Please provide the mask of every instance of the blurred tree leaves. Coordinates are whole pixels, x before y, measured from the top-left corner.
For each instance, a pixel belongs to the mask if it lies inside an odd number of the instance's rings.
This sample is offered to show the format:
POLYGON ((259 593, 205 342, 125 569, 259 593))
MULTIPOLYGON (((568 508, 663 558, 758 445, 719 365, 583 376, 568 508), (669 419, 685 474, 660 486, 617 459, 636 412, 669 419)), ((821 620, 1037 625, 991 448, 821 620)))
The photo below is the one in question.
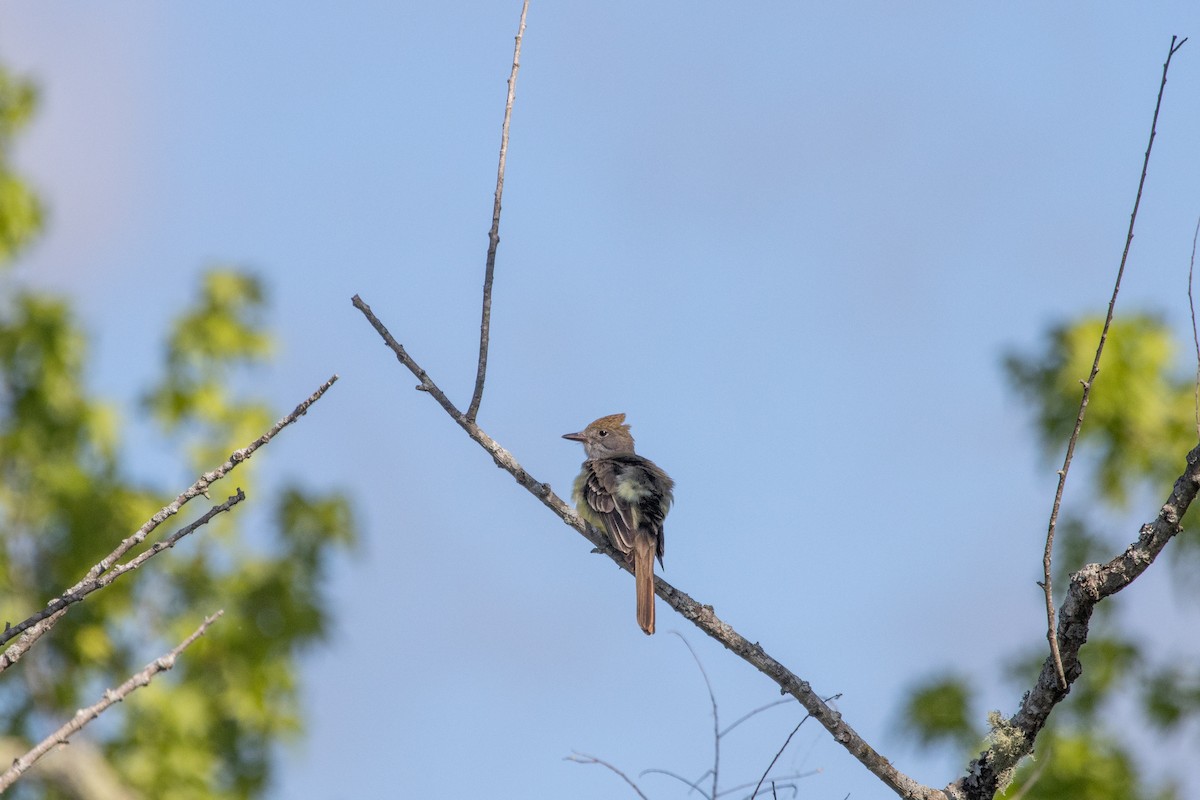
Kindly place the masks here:
MULTIPOLYGON (((252 505, 272 509, 252 531, 245 528, 246 505, 205 527, 153 562, 77 606, 18 665, 0 677, 1 735, 35 742, 82 706, 191 632, 205 615, 224 607, 226 616, 164 676, 87 730, 117 774, 124 797, 241 798, 260 795, 270 782, 274 746, 304 730, 298 694, 299 658, 331 629, 325 583, 331 558, 355 545, 356 535, 351 505, 344 495, 296 484, 262 489, 252 468, 271 459, 269 448, 214 488, 214 502, 243 486, 252 505)), ((92 395, 85 382, 88 342, 65 299, 19 287, 7 266, 41 230, 44 212, 33 191, 8 169, 11 139, 30 118, 37 97, 31 85, 0 70, 0 262, 4 287, 0 309, 0 581, 0 612, 8 621, 19 621, 67 587, 184 487, 131 479, 118 412, 92 395)), ((267 301, 262 281, 233 267, 208 270, 190 307, 182 311, 166 338, 163 376, 146 394, 145 407, 168 440, 164 451, 185 450, 189 472, 208 470, 267 429, 280 414, 241 390, 269 360, 275 344, 265 325, 267 301)), ((37 767, 12 790, 15 797, 79 797, 68 783, 43 780, 37 767)), ((177 519, 200 514, 210 505, 197 498, 177 519)))
MULTIPOLYGON (((1180 472, 1183 457, 1196 443, 1194 374, 1177 374, 1178 348, 1172 334, 1160 318, 1143 314, 1112 322, 1100 370, 1094 383, 1081 439, 1097 462, 1096 497, 1119 508, 1125 504, 1133 488, 1148 482, 1157 489, 1168 489, 1180 472)), ((1089 375, 1104 318, 1089 317, 1051 329, 1037 353, 1007 355, 1004 364, 1011 383, 1029 402, 1034 411, 1039 442, 1046 453, 1060 459, 1073 427, 1082 391, 1081 381, 1089 375)))
POLYGON ((32 116, 36 103, 36 90, 31 82, 0 69, 0 265, 7 265, 19 250, 40 231, 43 221, 43 207, 33 191, 11 170, 10 163, 12 141, 32 116))
POLYGON ((902 710, 901 724, 906 734, 915 738, 917 743, 924 748, 947 745, 955 751, 967 752, 982 742, 982 734, 971 724, 970 693, 969 684, 965 678, 949 674, 945 674, 925 680, 911 689, 902 710))
MULTIPOLYGON (((1102 521, 1127 511, 1132 497, 1165 498, 1184 465, 1184 457, 1197 442, 1195 373, 1178 360, 1184 351, 1159 316, 1140 314, 1114 321, 1092 391, 1073 472, 1073 491, 1090 499, 1073 503, 1086 511, 1061 518, 1055 541, 1056 586, 1065 587, 1070 573, 1090 562, 1111 560, 1135 536, 1136 524, 1121 523, 1113 534, 1102 521)), ((1081 659, 1083 670, 1067 701, 1057 708, 1036 744, 1035 758, 1022 765, 1006 795, 1030 800, 1178 798, 1177 786, 1156 784, 1143 773, 1129 739, 1134 730, 1140 738, 1154 730, 1186 736, 1186 723, 1200 719, 1200 667, 1174 663, 1142 644, 1136 622, 1126 622, 1111 603, 1099 605, 1081 659), (1137 706, 1139 719, 1130 719, 1129 705, 1137 706)), ((1013 388, 1029 402, 1039 443, 1049 458, 1060 460, 1078 413, 1082 384, 1089 374, 1103 322, 1102 317, 1087 317, 1051 328, 1034 352, 1007 354, 1003 365, 1013 388)), ((943 675, 913 688, 902 707, 904 733, 922 743, 948 745, 966 759, 980 750, 986 732, 983 728, 984 709, 975 707, 976 686, 966 675, 943 675)), ((1013 661, 1005 676, 1016 690, 1028 689, 1048 655, 1040 643, 1013 661)), ((1167 550, 1175 567, 1196 562, 1197 536, 1185 530, 1167 550)))
POLYGON ((238 370, 266 362, 273 350, 272 338, 261 328, 266 294, 258 278, 232 268, 211 269, 204 277, 198 302, 174 321, 167 346, 167 362, 164 378, 147 397, 147 406, 168 433, 189 436, 193 469, 201 470, 225 458, 233 442, 244 443, 258 435, 274 421, 271 410, 261 403, 253 403, 233 397, 229 390, 238 370))

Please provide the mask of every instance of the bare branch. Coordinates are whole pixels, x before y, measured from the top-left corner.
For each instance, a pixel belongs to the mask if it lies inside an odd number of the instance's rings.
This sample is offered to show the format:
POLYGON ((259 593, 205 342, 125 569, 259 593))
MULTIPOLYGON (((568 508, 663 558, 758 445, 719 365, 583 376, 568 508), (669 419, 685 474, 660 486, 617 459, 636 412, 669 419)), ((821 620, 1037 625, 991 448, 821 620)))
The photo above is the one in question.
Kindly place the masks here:
MULTIPOLYGON (((1072 575, 1067 595, 1059 612, 1059 641, 1064 667, 1069 683, 1078 678, 1082 671, 1078 656, 1087 636, 1091 617, 1097 603, 1129 585, 1150 566, 1169 541, 1182 530, 1180 521, 1200 491, 1200 444, 1187 455, 1187 465, 1155 520, 1142 526, 1137 540, 1129 545, 1124 552, 1104 565, 1090 563, 1072 575)), ((1020 758, 1032 752, 1033 744, 1053 708, 1066 697, 1068 691, 1059 685, 1053 660, 1048 657, 1034 687, 1025 696, 1018 711, 1006 724, 1009 731, 1024 740, 1015 757, 1020 758)), ((968 775, 947 787, 946 794, 955 798, 991 798, 999 788, 1000 777, 1017 762, 1011 757, 1003 757, 994 744, 979 755, 968 768, 968 775)))
MULTIPOLYGON (((779 776, 770 780, 770 785, 772 789, 772 797, 777 797, 777 788, 790 789, 793 796, 798 795, 798 785, 795 781, 823 773, 823 769, 815 769, 805 772, 779 776)), ((756 784, 746 783, 723 790, 719 796, 723 797, 754 786, 756 784)), ((747 795, 745 800, 751 800, 751 796, 747 795)))
POLYGON ((755 709, 749 712, 725 728, 720 734, 723 737, 744 722, 747 721, 758 714, 771 708, 786 704, 790 704, 791 700, 783 699, 785 700, 778 700, 755 709))
POLYGON ((204 633, 224 612, 218 611, 209 617, 189 636, 169 652, 146 665, 144 669, 132 676, 114 690, 107 690, 101 700, 90 707, 77 711, 73 718, 25 754, 15 760, 10 768, 0 775, 0 793, 4 792, 43 756, 57 746, 67 744, 70 738, 115 703, 123 701, 130 693, 149 684, 156 675, 173 667, 178 656, 204 633))
POLYGON ((112 583, 125 573, 136 569, 163 550, 173 547, 177 542, 214 518, 245 499, 245 493, 239 488, 236 495, 229 497, 226 502, 212 508, 198 519, 153 546, 130 561, 116 566, 109 571, 97 577, 88 577, 49 603, 46 608, 32 615, 21 623, 5 631, 5 640, 23 631, 30 630, 21 638, 0 657, 0 672, 18 661, 29 648, 56 623, 70 605, 82 601, 87 595, 112 583))
POLYGON ((1047 637, 1059 686, 1065 689, 1068 685, 1060 652, 1055 624, 1052 579, 1052 555, 1055 532, 1066 480, 1086 412, 1092 387, 1099 370, 1101 357, 1113 318, 1115 306, 1133 237, 1136 219, 1148 171, 1148 167, 1171 58, 1186 40, 1178 41, 1173 35, 1167 59, 1164 64, 1157 100, 1135 200, 1128 228, 1126 240, 1101 334, 1089 377, 1084 381, 1080 405, 1073 431, 1068 443, 1063 465, 1059 472, 1059 478, 1050 517, 1043 558, 1045 607, 1047 619, 1047 637))
POLYGON ((719 729, 719 723, 718 708, 711 682, 703 665, 690 642, 677 631, 672 631, 687 647, 703 677, 710 698, 713 720, 713 735, 714 749, 713 766, 711 771, 712 779, 712 792, 710 797, 716 798, 718 794, 720 759, 720 745, 721 733, 719 729))
POLYGON ((581 764, 589 764, 600 765, 607 768, 625 781, 637 794, 643 800, 648 800, 647 796, 641 790, 634 781, 610 763, 589 755, 578 753, 574 753, 564 758, 566 760, 581 764))
POLYGON ((47 608, 15 626, 10 626, 0 633, 0 645, 19 635, 20 639, 0 656, 0 673, 12 665, 61 618, 71 604, 79 599, 76 595, 110 569, 131 549, 142 542, 162 523, 177 513, 184 505, 197 496, 207 496, 209 487, 252 456, 259 448, 267 444, 282 430, 296 421, 339 379, 335 374, 305 400, 262 435, 244 447, 231 453, 227 460, 215 469, 204 474, 172 502, 158 511, 132 535, 124 540, 107 556, 91 568, 83 579, 48 604, 47 608))
POLYGON ((1195 394, 1194 405, 1196 429, 1198 438, 1200 438, 1200 334, 1197 329, 1195 305, 1193 297, 1193 280, 1197 241, 1200 236, 1200 218, 1198 218, 1194 233, 1192 250, 1189 264, 1188 283, 1188 297, 1197 361, 1197 368, 1195 384, 1195 394))
POLYGON ((688 786, 702 797, 706 797, 705 790, 699 785, 699 781, 705 779, 709 774, 708 770, 694 782, 690 781, 677 773, 667 770, 659 768, 649 768, 640 773, 638 777, 654 774, 664 775, 668 777, 673 778, 688 786))
POLYGON ((529 0, 524 0, 521 13, 518 31, 516 35, 512 68, 508 82, 508 91, 504 115, 492 220, 485 269, 480 336, 480 346, 475 387, 467 412, 467 418, 472 421, 476 419, 484 387, 489 343, 492 290, 496 253, 499 241, 499 228, 510 124, 520 59, 521 46, 526 23, 529 0))
MULTIPOLYGON (((767 654, 761 646, 748 640, 717 616, 711 606, 701 604, 660 577, 655 578, 656 595, 701 630, 768 677, 780 687, 781 692, 795 697, 811 716, 823 725, 841 745, 890 788, 903 798, 915 800, 931 800, 945 798, 941 791, 924 786, 898 770, 872 747, 811 689, 809 685, 767 654)), ((491 455, 497 466, 507 471, 527 490, 547 507, 623 569, 630 571, 624 557, 612 549, 604 535, 587 525, 544 483, 537 481, 522 468, 515 458, 477 425, 459 412, 432 380, 373 314, 367 304, 356 294, 351 300, 373 326, 396 356, 420 381, 418 389, 430 394, 468 435, 491 455)))

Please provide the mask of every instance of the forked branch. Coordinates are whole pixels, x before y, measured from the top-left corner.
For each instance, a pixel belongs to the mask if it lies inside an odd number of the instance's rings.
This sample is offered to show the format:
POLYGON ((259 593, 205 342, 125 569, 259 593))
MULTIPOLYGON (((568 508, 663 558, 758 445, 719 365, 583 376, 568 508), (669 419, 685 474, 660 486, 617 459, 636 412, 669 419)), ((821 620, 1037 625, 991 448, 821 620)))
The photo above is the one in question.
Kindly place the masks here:
POLYGON ((489 233, 489 243, 486 260, 480 333, 480 344, 475 387, 466 416, 471 422, 476 419, 482 396, 485 380, 489 345, 492 290, 495 262, 499 239, 499 226, 502 206, 501 202, 504 182, 511 116, 519 67, 522 40, 525 29, 529 1, 524 0, 515 42, 513 62, 508 84, 507 100, 503 120, 497 179, 495 190, 492 223, 489 233))
MULTIPOLYGON (((660 577, 655 578, 656 595, 701 630, 775 682, 783 693, 791 695, 854 756, 901 797, 916 800, 931 800, 945 797, 942 792, 922 785, 898 770, 872 747, 811 689, 809 685, 773 658, 758 644, 750 641, 717 616, 711 606, 701 604, 660 577)), ((430 377, 395 339, 362 299, 356 295, 351 300, 376 330, 401 363, 421 381, 417 388, 431 395, 466 433, 490 454, 497 465, 511 474, 518 482, 568 525, 582 535, 599 551, 607 555, 621 568, 629 570, 625 557, 611 548, 605 536, 588 526, 544 483, 536 480, 524 470, 510 452, 501 446, 474 422, 456 408, 430 377)))
MULTIPOLYGON (((1090 620, 1097 603, 1129 585, 1151 565, 1170 540, 1182 530, 1180 521, 1200 491, 1200 449, 1200 444, 1187 455, 1186 466, 1154 521, 1143 525, 1136 540, 1121 554, 1105 564, 1088 564, 1072 575, 1067 595, 1059 612, 1058 641, 1068 683, 1074 682, 1082 672, 1078 656, 1088 634, 1090 620)), ((1067 696, 1067 690, 1059 685, 1056 666, 1048 656, 1034 687, 1024 698, 1018 711, 1006 724, 1010 743, 1016 735, 1025 743, 1005 757, 996 746, 984 751, 969 766, 967 775, 947 788, 947 795, 974 800, 990 800, 1001 785, 1004 775, 1019 759, 1032 752, 1034 742, 1054 707, 1067 696)))
POLYGON ((1047 638, 1050 648, 1052 661, 1060 688, 1066 689, 1068 685, 1057 636, 1052 583, 1052 555, 1057 521, 1062 501, 1065 484, 1088 405, 1092 387, 1098 373, 1102 354, 1114 315, 1115 305, 1121 284, 1134 234, 1134 229, 1147 174, 1171 58, 1188 39, 1177 41, 1173 35, 1164 65, 1149 137, 1123 252, 1090 374, 1083 384, 1080 406, 1068 444, 1062 468, 1058 472, 1059 476, 1048 527, 1043 559, 1043 584, 1047 625, 1047 638))
POLYGON ((259 448, 267 444, 282 430, 296 421, 339 379, 334 375, 262 435, 244 447, 234 451, 223 464, 203 475, 171 503, 162 508, 97 564, 78 582, 49 603, 47 607, 14 626, 8 626, 0 635, 0 645, 20 635, 20 639, 0 654, 0 673, 15 663, 43 636, 56 624, 72 605, 91 592, 106 585, 124 572, 136 568, 162 549, 170 546, 217 514, 227 510, 245 497, 240 490, 225 503, 212 509, 193 523, 116 570, 114 575, 105 575, 131 549, 141 543, 162 523, 179 512, 182 507, 197 496, 207 496, 209 487, 252 456, 259 448))

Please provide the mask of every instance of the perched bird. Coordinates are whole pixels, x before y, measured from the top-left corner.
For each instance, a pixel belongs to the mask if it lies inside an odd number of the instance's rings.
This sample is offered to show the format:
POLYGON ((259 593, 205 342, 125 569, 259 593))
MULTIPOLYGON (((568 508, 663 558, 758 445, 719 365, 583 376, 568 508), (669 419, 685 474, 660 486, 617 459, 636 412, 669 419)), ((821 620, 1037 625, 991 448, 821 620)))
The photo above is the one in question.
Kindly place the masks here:
POLYGON ((625 414, 616 414, 597 419, 580 432, 567 434, 562 438, 582 442, 587 458, 574 484, 572 496, 579 514, 585 521, 606 532, 612 545, 633 564, 637 599, 637 622, 647 635, 655 632, 654 559, 656 555, 661 565, 664 551, 663 522, 673 501, 673 480, 653 462, 636 454, 629 426, 624 424, 625 414))

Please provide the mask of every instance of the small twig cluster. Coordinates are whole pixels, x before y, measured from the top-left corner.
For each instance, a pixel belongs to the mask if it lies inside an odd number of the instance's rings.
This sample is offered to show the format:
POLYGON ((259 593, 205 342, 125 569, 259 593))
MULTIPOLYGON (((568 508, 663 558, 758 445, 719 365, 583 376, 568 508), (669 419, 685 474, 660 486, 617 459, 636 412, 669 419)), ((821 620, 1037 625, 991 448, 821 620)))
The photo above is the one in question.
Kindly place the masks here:
POLYGON ((1115 307, 1133 239, 1136 220, 1145 184, 1171 58, 1187 40, 1178 41, 1173 36, 1163 70, 1147 146, 1124 247, 1090 373, 1087 379, 1081 381, 1083 388, 1078 412, 1072 433, 1069 438, 1062 468, 1058 472, 1059 477, 1049 522, 1043 558, 1043 584, 1047 621, 1047 638, 1060 689, 1065 689, 1069 686, 1064 670, 1055 622, 1052 583, 1052 554, 1056 527, 1067 477, 1084 420, 1094 382, 1098 374, 1102 355, 1114 316, 1115 307))
MULTIPOLYGON (((711 682, 702 662, 689 641, 678 632, 674 632, 689 650, 704 680, 709 697, 713 720, 713 765, 697 778, 691 780, 675 772, 660 768, 652 768, 641 771, 639 777, 653 774, 666 776, 680 782, 702 797, 715 800, 754 788, 749 794, 743 796, 748 800, 755 800, 771 772, 799 729, 811 716, 806 714, 790 732, 757 781, 720 789, 719 778, 721 767, 721 743, 725 736, 745 722, 765 711, 780 705, 790 704, 790 700, 775 701, 750 711, 722 731, 719 721, 719 708, 711 682), (710 789, 706 789, 701 783, 711 777, 710 789)), ((647 796, 637 783, 625 773, 611 763, 592 755, 575 752, 563 759, 577 763, 603 766, 621 778, 644 800, 647 796)), ((789 789, 793 794, 798 792, 798 780, 821 772, 814 770, 809 772, 778 776, 771 780, 772 797, 776 797, 778 788, 789 789)), ((836 697, 825 698, 825 702, 836 701, 836 697)))

